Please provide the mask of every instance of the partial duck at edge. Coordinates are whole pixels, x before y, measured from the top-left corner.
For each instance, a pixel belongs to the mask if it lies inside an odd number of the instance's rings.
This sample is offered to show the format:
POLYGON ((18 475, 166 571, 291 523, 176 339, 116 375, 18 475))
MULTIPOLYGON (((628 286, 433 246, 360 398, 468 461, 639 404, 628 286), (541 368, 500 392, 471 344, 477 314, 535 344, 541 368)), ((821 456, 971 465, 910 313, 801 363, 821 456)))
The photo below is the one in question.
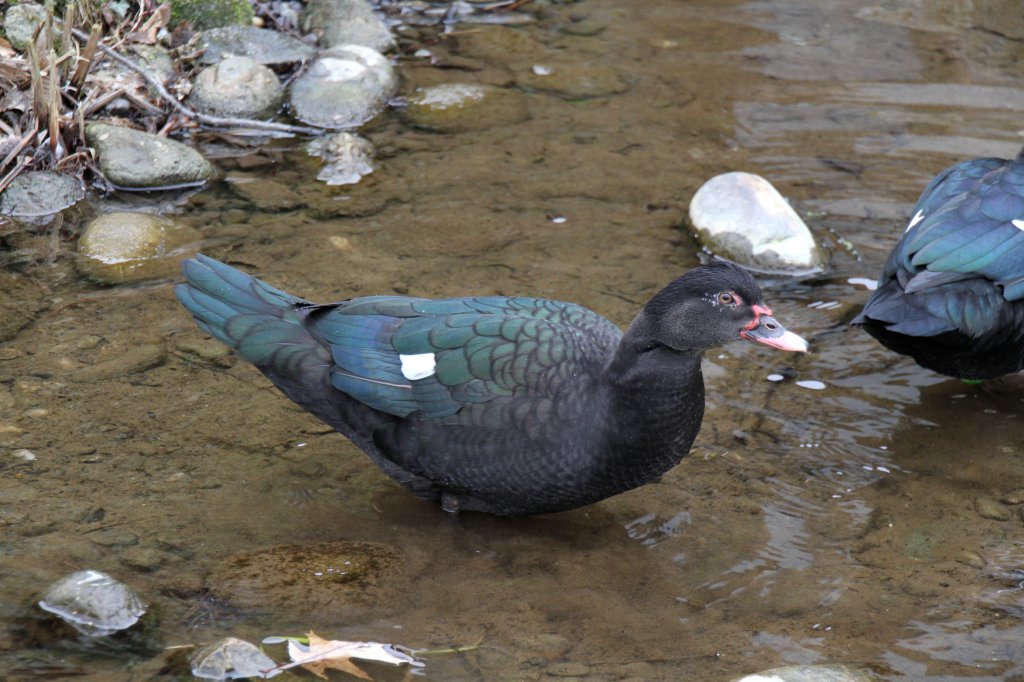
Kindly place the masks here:
POLYGON ((877 285, 861 313, 853 320, 887 348, 911 357, 921 366, 946 375, 969 380, 989 379, 1024 369, 1024 149, 1015 159, 983 158, 959 163, 943 171, 929 183, 915 205, 909 224, 887 260, 877 285))

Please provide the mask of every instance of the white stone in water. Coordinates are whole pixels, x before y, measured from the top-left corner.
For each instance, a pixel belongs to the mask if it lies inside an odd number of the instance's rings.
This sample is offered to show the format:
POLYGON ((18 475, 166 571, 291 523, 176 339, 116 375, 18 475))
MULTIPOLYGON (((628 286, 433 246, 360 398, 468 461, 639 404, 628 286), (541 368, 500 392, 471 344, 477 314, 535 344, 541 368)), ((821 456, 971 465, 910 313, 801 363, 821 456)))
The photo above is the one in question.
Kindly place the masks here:
POLYGON ((56 615, 85 635, 95 637, 106 636, 133 626, 145 612, 146 608, 139 597, 131 588, 103 572, 92 570, 84 570, 70 574, 51 585, 38 603, 40 608, 56 615))
POLYGON ((794 665, 775 668, 737 678, 732 682, 873 682, 876 678, 867 671, 859 667, 841 664, 818 664, 814 665, 794 665))
POLYGON ((13 451, 12 455, 17 458, 25 462, 33 462, 37 460, 37 456, 31 451, 27 449, 21 448, 13 451))
POLYGON ((316 178, 330 185, 341 185, 358 183, 360 179, 374 170, 373 161, 376 149, 369 140, 348 132, 342 132, 312 140, 307 146, 307 153, 324 159, 324 165, 316 178))
POLYGON ((745 172, 731 172, 711 178, 694 194, 689 207, 690 220, 702 244, 715 254, 756 270, 775 272, 806 273, 824 269, 824 255, 807 226, 777 190, 765 178, 745 172))
POLYGON ((280 673, 276 662, 265 654, 256 646, 244 640, 232 637, 228 637, 217 641, 198 650, 190 658, 192 674, 196 677, 202 679, 220 680, 273 677, 280 673))

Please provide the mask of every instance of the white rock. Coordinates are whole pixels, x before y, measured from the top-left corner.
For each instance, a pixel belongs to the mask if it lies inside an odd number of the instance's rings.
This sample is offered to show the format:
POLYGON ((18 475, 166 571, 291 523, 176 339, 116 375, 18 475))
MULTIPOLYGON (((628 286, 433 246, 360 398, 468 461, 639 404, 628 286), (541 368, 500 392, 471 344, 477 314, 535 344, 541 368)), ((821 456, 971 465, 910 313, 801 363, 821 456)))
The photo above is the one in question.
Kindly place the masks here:
POLYGON ((133 626, 146 611, 146 606, 134 590, 107 574, 96 570, 83 570, 68 575, 54 583, 48 588, 38 603, 40 608, 56 615, 83 634, 90 637, 106 636, 133 626))
POLYGON ((824 255, 807 226, 777 190, 764 178, 751 173, 731 172, 711 178, 695 193, 689 208, 690 220, 702 244, 715 254, 756 270, 801 273, 823 269, 825 265, 824 255))
POLYGON ((734 682, 873 682, 876 678, 868 671, 858 667, 841 664, 823 664, 819 665, 795 665, 776 668, 734 679, 734 682))
POLYGON ((327 51, 300 77, 291 85, 290 100, 296 118, 308 124, 331 129, 357 128, 379 114, 385 107, 388 99, 394 95, 398 86, 398 78, 387 58, 370 48, 359 45, 343 45, 327 51))

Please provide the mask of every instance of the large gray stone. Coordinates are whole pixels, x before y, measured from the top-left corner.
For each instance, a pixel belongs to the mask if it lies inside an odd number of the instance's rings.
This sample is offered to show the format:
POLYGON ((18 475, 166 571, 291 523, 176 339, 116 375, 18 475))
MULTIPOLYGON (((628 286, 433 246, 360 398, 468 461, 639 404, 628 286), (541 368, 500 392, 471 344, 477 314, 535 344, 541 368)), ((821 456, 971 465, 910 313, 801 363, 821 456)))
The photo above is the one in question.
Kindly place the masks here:
POLYGON ((84 189, 79 180, 72 176, 46 171, 25 172, 15 178, 0 195, 0 215, 28 218, 52 215, 74 204, 84 197, 84 189))
POLYGON ((287 34, 251 26, 231 26, 206 30, 199 35, 199 48, 203 51, 199 61, 204 64, 214 64, 232 56, 247 57, 261 64, 268 65, 284 65, 312 59, 316 52, 314 48, 287 34))
POLYGON ((215 115, 249 118, 263 118, 273 116, 281 105, 284 97, 284 89, 274 72, 269 68, 247 57, 229 57, 218 63, 205 68, 197 75, 188 101, 202 112, 215 115))
POLYGON ((17 50, 24 50, 28 45, 35 30, 46 18, 46 9, 41 5, 30 3, 20 3, 12 5, 4 14, 4 32, 12 47, 17 50))
POLYGON ((100 168, 105 178, 115 186, 138 189, 166 189, 202 184, 213 176, 213 168, 205 158, 193 149, 179 142, 163 137, 123 127, 99 123, 91 123, 86 126, 86 140, 96 151, 100 168))
POLYGON ((360 126, 378 115, 397 90, 398 81, 388 60, 376 50, 360 45, 346 45, 333 48, 312 64, 306 72, 291 85, 290 102, 296 118, 308 124, 329 129, 350 129, 360 126))
POLYGON ((319 37, 321 45, 329 48, 340 45, 353 44, 366 46, 383 53, 394 45, 394 38, 389 29, 365 0, 310 0, 305 13, 304 24, 306 30, 314 32, 319 37))

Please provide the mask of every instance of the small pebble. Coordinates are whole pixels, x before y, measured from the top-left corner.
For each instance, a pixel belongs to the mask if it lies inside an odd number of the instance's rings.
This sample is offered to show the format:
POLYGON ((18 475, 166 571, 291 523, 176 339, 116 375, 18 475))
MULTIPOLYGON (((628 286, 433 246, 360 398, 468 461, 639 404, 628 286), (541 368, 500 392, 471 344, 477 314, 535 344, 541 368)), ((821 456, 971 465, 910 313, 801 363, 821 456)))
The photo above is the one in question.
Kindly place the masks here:
POLYGON ((73 341, 73 347, 79 350, 89 350, 98 347, 104 340, 103 336, 88 334, 78 338, 73 341))
POLYGON ((328 238, 328 241, 332 247, 340 251, 346 252, 350 252, 356 249, 349 238, 341 235, 333 235, 328 238))
POLYGON ((1005 493, 1000 499, 1000 501, 1009 505, 1015 505, 1024 504, 1024 488, 1018 488, 1005 493))
POLYGON ((164 363, 166 354, 165 348, 160 344, 146 344, 134 347, 122 352, 119 356, 87 366, 70 373, 67 378, 74 383, 91 383, 144 372, 164 363))
POLYGON ((105 528, 86 534, 87 538, 94 544, 105 547, 130 547, 138 544, 139 540, 137 535, 127 530, 119 528, 105 528))
POLYGON ((222 343, 209 338, 201 338, 189 335, 175 338, 175 348, 179 351, 195 355, 206 360, 211 360, 219 358, 230 353, 230 349, 222 343))
POLYGON ((1010 514, 1008 510, 995 499, 988 497, 976 497, 974 503, 975 510, 982 518, 1000 521, 1006 521, 1010 519, 1010 514))
POLYGON ((795 382, 797 384, 795 385, 805 388, 813 390, 822 390, 826 388, 826 384, 823 382, 815 380, 802 380, 795 382))
POLYGON ((960 563, 975 568, 983 568, 986 563, 983 557, 976 552, 968 550, 963 550, 956 559, 958 563, 960 563))
POLYGON ((901 584, 901 591, 908 596, 928 598, 938 596, 939 590, 936 582, 932 579, 916 574, 905 579, 901 584))
POLYGON ((33 462, 37 460, 37 456, 31 451, 23 448, 12 451, 12 455, 16 458, 26 462, 33 462))
POLYGON ((769 381, 774 382, 780 382, 784 380, 784 375, 780 374, 772 373, 774 374, 770 374, 765 378, 769 381))
POLYGON ((151 548, 142 548, 136 547, 124 551, 121 555, 121 563, 134 570, 141 572, 150 572, 156 570, 166 562, 167 556, 158 550, 151 548))
POLYGON ((547 668, 546 671, 549 675, 566 678, 579 678, 584 679, 588 677, 591 671, 590 666, 579 662, 566 662, 553 665, 547 668))

